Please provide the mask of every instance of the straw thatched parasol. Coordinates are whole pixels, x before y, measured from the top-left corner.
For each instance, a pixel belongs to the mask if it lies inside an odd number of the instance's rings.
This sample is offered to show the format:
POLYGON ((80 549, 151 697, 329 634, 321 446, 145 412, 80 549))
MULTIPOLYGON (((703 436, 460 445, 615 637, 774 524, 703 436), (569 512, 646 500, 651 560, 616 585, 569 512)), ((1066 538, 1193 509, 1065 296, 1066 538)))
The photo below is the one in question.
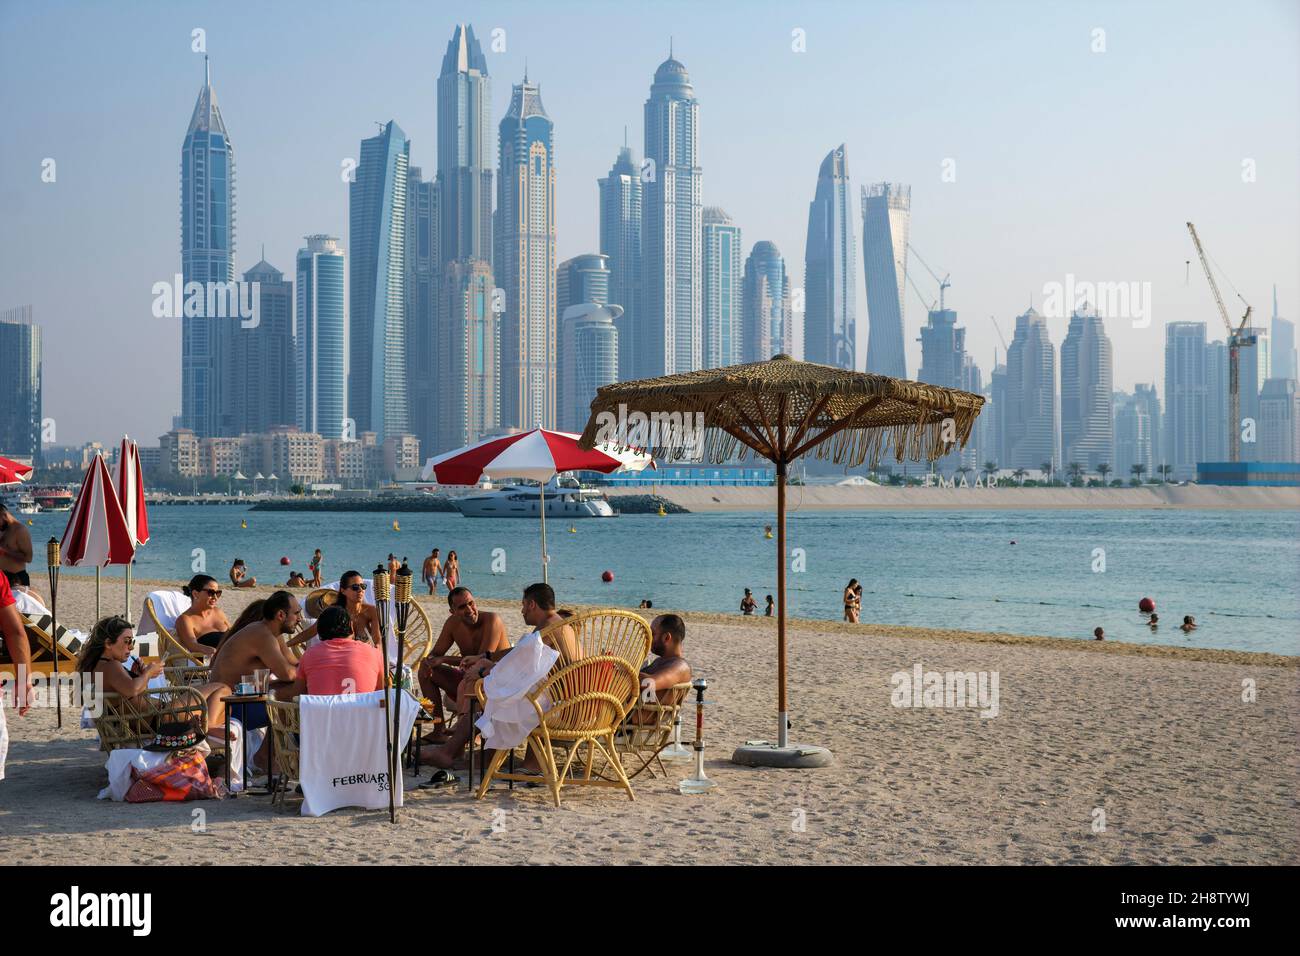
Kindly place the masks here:
POLYGON ((740 747, 732 759, 742 763, 783 766, 822 766, 831 761, 825 748, 789 744, 786 679, 785 524, 786 477, 789 464, 807 453, 853 467, 891 455, 897 460, 932 460, 966 443, 984 400, 979 394, 795 360, 784 354, 767 361, 620 383, 600 388, 591 404, 591 415, 580 441, 584 448, 601 441, 637 443, 662 460, 693 458, 718 464, 753 452, 776 465, 778 543, 777 606, 778 656, 778 741, 740 747))

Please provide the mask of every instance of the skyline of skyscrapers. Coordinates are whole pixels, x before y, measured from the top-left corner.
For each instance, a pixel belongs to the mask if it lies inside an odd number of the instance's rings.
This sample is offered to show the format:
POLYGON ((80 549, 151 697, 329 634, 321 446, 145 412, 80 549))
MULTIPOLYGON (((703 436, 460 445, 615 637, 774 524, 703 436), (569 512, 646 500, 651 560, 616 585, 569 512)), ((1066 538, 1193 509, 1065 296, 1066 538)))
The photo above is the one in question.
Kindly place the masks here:
POLYGON ((820 168, 814 197, 809 207, 804 279, 805 294, 803 356, 805 360, 852 370, 857 369, 856 316, 856 251, 846 146, 842 143, 826 155, 820 168))
POLYGON ((742 230, 721 207, 710 206, 704 208, 702 216, 703 239, 702 244, 702 307, 704 336, 702 362, 705 369, 723 367, 741 362, 743 289, 742 230))
POLYGON ((437 175, 441 221, 440 257, 443 265, 460 259, 476 259, 490 263, 492 255, 493 184, 491 102, 491 84, 486 61, 471 25, 458 23, 447 46, 437 84, 437 175))
POLYGON ((764 240, 756 243, 745 262, 742 301, 742 323, 744 343, 743 362, 765 361, 779 353, 790 354, 793 348, 793 321, 791 289, 784 260, 774 243, 764 240))
POLYGON ((864 274, 868 313, 868 338, 865 371, 906 379, 904 286, 906 279, 910 219, 911 187, 888 183, 878 183, 862 189, 863 242, 864 274))
POLYGON ((630 379, 636 366, 636 339, 633 331, 641 320, 642 250, 642 188, 641 175, 631 150, 625 142, 607 176, 598 180, 599 210, 599 251, 609 257, 610 281, 610 301, 622 305, 623 313, 615 322, 619 335, 619 361, 620 379, 630 379))
POLYGON ((439 196, 435 180, 425 180, 421 167, 409 167, 408 172, 406 224, 406 308, 405 327, 409 428, 425 449, 433 448, 436 429, 436 335, 439 279, 441 268, 439 249, 439 196))
POLYGON ((439 286, 439 320, 437 348, 438 372, 435 448, 426 450, 431 454, 460 447, 496 431, 500 427, 499 340, 499 314, 493 310, 492 270, 488 262, 480 259, 459 259, 447 264, 439 286))
POLYGON ((359 432, 374 431, 379 440, 408 431, 406 376, 406 230, 407 186, 410 143, 400 126, 390 119, 376 135, 362 140, 358 165, 349 188, 349 340, 348 410, 359 432))
POLYGON ((296 342, 298 394, 297 424, 302 431, 317 433, 328 439, 337 439, 342 435, 347 408, 347 331, 345 289, 346 260, 337 237, 315 234, 304 237, 308 244, 298 251, 296 259, 296 342))
POLYGON ((699 164, 699 106, 687 70, 671 55, 657 68, 644 109, 644 143, 648 165, 642 183, 642 263, 641 316, 634 319, 633 371, 619 371, 623 378, 643 378, 701 369, 703 354, 702 301, 702 170, 699 164))
MULTIPOLYGON (((966 329, 956 325, 957 313, 950 309, 934 309, 929 311, 926 325, 920 332, 922 359, 917 377, 918 381, 980 394, 983 390, 980 372, 965 346, 966 329)), ((981 443, 977 433, 964 449, 953 450, 935 461, 936 470, 952 470, 962 466, 976 468, 980 466, 981 443)))
POLYGON ((499 128, 498 199, 496 212, 494 274, 504 294, 500 326, 501 426, 526 430, 538 427, 554 428, 556 412, 556 256, 554 126, 543 106, 539 88, 525 77, 522 83, 513 86, 511 102, 499 128))
POLYGON ((1060 405, 1062 462, 1067 465, 1077 463, 1094 473, 1101 464, 1114 465, 1113 382, 1113 352, 1101 319, 1094 309, 1090 311, 1075 310, 1071 316, 1067 333, 1060 350, 1060 405))

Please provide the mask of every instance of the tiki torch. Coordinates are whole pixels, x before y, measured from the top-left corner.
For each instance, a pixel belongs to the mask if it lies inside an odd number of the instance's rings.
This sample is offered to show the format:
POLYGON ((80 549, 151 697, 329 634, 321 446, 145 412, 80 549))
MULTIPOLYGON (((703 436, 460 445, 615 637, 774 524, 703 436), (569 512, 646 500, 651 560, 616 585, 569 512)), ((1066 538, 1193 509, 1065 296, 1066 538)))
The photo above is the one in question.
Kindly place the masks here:
POLYGON ((58 539, 52 536, 47 543, 47 559, 51 598, 51 638, 54 663, 54 685, 56 700, 56 711, 57 727, 61 730, 61 689, 59 677, 59 659, 60 647, 58 639, 57 606, 57 592, 61 562, 61 547, 58 539))
POLYGON ((401 696, 402 690, 400 677, 404 663, 405 640, 411 604, 413 574, 405 560, 395 575, 394 592, 394 608, 396 619, 397 658, 395 668, 395 680, 396 692, 394 697, 398 704, 392 711, 392 746, 394 757, 394 784, 401 774, 401 696))
MULTIPOLYGON (((392 700, 389 693, 392 682, 386 656, 389 622, 390 579, 386 569, 381 563, 373 573, 373 586, 375 603, 379 618, 381 635, 380 646, 381 653, 384 657, 385 691, 384 706, 391 706, 392 700)), ((390 822, 396 822, 396 811, 393 789, 394 772, 393 741, 389 722, 385 719, 386 754, 388 763, 388 783, 390 822)))

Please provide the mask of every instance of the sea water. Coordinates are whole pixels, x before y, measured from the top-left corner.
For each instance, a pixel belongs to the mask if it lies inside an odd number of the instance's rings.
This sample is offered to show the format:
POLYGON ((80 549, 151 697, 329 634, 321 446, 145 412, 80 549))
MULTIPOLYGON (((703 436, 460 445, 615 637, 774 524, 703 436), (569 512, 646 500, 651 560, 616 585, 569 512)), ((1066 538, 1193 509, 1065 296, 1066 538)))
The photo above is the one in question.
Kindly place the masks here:
MULTIPOLYGON (((853 577, 863 583, 862 622, 1091 639, 1094 627, 1103 626, 1108 640, 1300 654, 1300 513, 1279 511, 927 511, 800 512, 795 507, 787 523, 788 613, 794 617, 841 619, 843 586, 853 577), (1153 633, 1136 607, 1144 595, 1156 600, 1161 626, 1153 633), (1186 636, 1178 628, 1184 614, 1194 615, 1200 628, 1186 636)), ((409 560, 421 594, 420 565, 433 547, 459 554, 462 581, 483 598, 517 601, 524 585, 541 579, 539 523, 529 519, 467 518, 455 513, 293 513, 252 511, 242 506, 154 506, 149 513, 152 540, 138 551, 134 577, 182 581, 200 566, 228 587, 231 561, 242 557, 260 585, 283 584, 292 569, 305 573, 314 548, 322 548, 326 583, 351 567, 367 573, 391 553, 409 560)), ((752 588, 762 614, 765 596, 776 592, 776 539, 764 534, 774 515, 760 512, 636 516, 547 523, 550 579, 561 602, 635 607, 645 598, 659 608, 738 613, 744 587, 752 588)), ((40 514, 31 529, 39 556, 49 535, 62 536, 67 514, 40 514)), ((122 569, 105 569, 106 608, 120 592, 122 569)), ((39 561, 31 570, 34 585, 49 587, 39 561)))

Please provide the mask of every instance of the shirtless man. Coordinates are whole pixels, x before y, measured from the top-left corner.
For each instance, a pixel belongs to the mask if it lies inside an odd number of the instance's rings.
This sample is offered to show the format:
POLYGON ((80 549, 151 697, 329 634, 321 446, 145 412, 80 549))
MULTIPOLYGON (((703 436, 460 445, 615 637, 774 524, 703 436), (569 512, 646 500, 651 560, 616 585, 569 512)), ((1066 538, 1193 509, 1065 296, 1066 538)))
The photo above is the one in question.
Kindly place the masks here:
POLYGON ((504 621, 495 612, 479 612, 469 588, 457 587, 447 595, 450 611, 437 640, 418 670, 419 683, 424 696, 433 700, 435 715, 441 723, 443 717, 441 692, 446 692, 454 704, 458 702, 458 690, 465 677, 465 672, 460 665, 467 659, 509 649, 509 641, 504 621), (447 654, 454 643, 460 655, 447 654))
POLYGON ((255 577, 248 577, 248 571, 242 559, 235 559, 230 570, 229 575, 233 586, 237 588, 248 588, 255 587, 257 582, 255 577))
POLYGON ((388 557, 388 561, 387 563, 390 581, 395 581, 398 570, 400 570, 400 564, 394 554, 390 553, 388 557))
POLYGON ((686 627, 682 618, 674 613, 656 616, 651 622, 652 640, 651 652, 656 658, 642 667, 640 671, 641 696, 643 700, 648 700, 651 693, 655 694, 659 702, 666 702, 666 696, 675 685, 691 682, 692 676, 691 668, 682 655, 682 648, 686 635, 686 627))
MULTIPOLYGON (((252 623, 230 636, 222 645, 212 660, 211 680, 233 688, 239 684, 242 676, 251 674, 260 669, 270 670, 276 682, 274 692, 277 699, 287 699, 297 675, 297 669, 284 642, 285 637, 292 634, 300 621, 302 610, 297 598, 287 591, 279 590, 266 599, 263 606, 262 620, 252 623)), ((243 722, 246 731, 265 727, 270 724, 265 703, 235 704, 235 715, 243 722)), ((253 763, 260 768, 264 766, 260 751, 253 763)))
MULTIPOLYGON (((377 608, 373 605, 365 602, 366 585, 360 572, 351 570, 344 573, 340 580, 339 589, 343 599, 342 604, 348 611, 356 635, 367 635, 374 646, 382 646, 379 618, 377 608)), ((317 634, 317 626, 313 623, 294 638, 288 646, 293 647, 304 644, 317 634)))
POLYGON ((0 571, 4 572, 12 588, 21 588, 31 591, 30 579, 26 568, 33 559, 33 548, 30 534, 25 525, 20 521, 0 501, 0 571))
POLYGON ((218 606, 222 591, 216 579, 205 574, 197 574, 182 590, 191 599, 191 607, 178 616, 173 630, 178 643, 192 654, 206 657, 212 654, 220 638, 231 627, 228 618, 218 606))
POLYGON ((433 548, 429 557, 424 560, 422 568, 422 577, 429 590, 430 595, 436 595, 437 579, 442 571, 438 548, 433 548))
MULTIPOLYGON (((553 624, 561 623, 566 619, 557 611, 554 590, 546 583, 535 583, 525 589, 521 604, 521 613, 526 623, 532 627, 535 633, 543 631, 553 624)), ((446 743, 441 746, 422 748, 420 757, 438 768, 450 769, 470 739, 473 729, 470 720, 459 720, 446 743)), ((496 663, 510 653, 511 649, 484 652, 462 659, 463 682, 457 695, 458 707, 467 709, 467 703, 476 681, 487 675, 496 663)), ((561 656, 558 664, 574 661, 580 657, 575 634, 568 625, 557 628, 543 638, 545 643, 559 651, 561 656)), ((538 768, 531 752, 522 769, 535 772, 538 768)))

